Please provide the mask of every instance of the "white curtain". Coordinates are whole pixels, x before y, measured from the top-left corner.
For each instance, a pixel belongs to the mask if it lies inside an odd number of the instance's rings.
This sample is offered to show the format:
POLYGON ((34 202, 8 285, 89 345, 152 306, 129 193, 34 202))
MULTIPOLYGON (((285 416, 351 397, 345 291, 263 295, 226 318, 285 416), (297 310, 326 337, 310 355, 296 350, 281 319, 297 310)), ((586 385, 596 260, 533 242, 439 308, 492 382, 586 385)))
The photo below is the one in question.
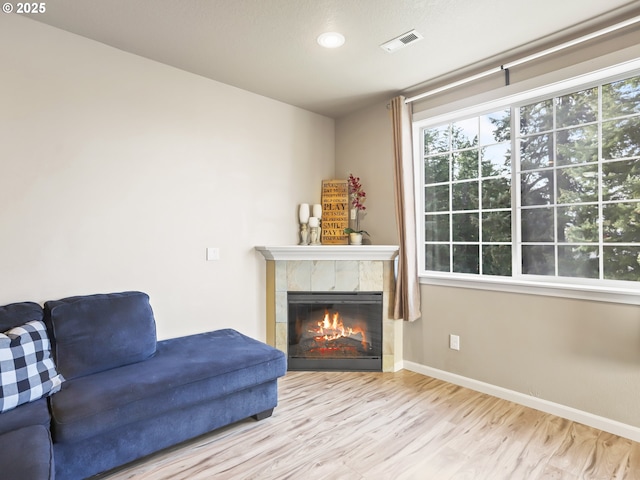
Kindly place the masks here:
POLYGON ((395 201, 399 243, 398 271, 396 285, 394 311, 394 318, 409 321, 413 321, 421 317, 421 310, 420 287, 417 274, 417 255, 415 210, 413 149, 412 140, 411 106, 406 104, 403 95, 392 99, 390 111, 392 118, 394 153, 394 171, 395 201))

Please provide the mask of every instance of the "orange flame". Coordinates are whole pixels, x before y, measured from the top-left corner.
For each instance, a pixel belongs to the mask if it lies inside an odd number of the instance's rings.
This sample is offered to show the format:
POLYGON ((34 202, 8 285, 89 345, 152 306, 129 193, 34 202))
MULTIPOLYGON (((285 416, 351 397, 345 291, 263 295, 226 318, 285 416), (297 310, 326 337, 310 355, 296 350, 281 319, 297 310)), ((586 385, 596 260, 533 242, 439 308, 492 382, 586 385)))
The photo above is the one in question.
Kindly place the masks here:
POLYGON ((360 327, 345 327, 340 317, 339 312, 335 312, 332 316, 329 311, 325 310, 323 320, 317 323, 318 328, 313 331, 314 335, 320 337, 324 340, 335 340, 344 337, 351 337, 361 335, 361 340, 363 347, 367 347, 366 331, 360 327))

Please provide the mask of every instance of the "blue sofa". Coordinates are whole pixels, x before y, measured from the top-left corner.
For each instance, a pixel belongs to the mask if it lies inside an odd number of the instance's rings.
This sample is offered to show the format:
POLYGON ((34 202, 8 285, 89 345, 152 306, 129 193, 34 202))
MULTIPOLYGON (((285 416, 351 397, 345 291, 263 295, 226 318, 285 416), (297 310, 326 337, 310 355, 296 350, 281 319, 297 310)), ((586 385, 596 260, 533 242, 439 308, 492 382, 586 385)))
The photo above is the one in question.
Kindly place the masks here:
POLYGON ((0 307, 0 330, 5 331, 31 320, 43 320, 51 342, 51 352, 58 373, 65 378, 60 389, 40 399, 25 403, 0 414, 0 470, 2 478, 31 479, 82 479, 127 463, 162 449, 248 417, 258 420, 269 417, 277 403, 277 379, 286 373, 285 353, 230 329, 226 329, 156 342, 155 322, 147 294, 139 292, 118 293, 73 297, 46 302, 43 310, 38 304, 29 302, 0 307))

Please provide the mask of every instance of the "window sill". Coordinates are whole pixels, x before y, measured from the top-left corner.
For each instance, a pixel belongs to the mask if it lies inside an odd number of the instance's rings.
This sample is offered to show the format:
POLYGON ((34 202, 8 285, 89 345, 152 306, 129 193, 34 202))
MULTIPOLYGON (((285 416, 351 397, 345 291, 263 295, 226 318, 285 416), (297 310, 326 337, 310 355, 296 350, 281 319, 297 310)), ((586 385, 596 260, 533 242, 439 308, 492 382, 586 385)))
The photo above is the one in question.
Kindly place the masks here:
POLYGON ((479 277, 463 275, 455 278, 448 276, 434 274, 424 275, 419 276, 420 284, 484 290, 523 294, 538 295, 627 304, 640 305, 640 290, 630 288, 613 288, 598 286, 581 285, 545 282, 538 282, 499 277, 479 277))

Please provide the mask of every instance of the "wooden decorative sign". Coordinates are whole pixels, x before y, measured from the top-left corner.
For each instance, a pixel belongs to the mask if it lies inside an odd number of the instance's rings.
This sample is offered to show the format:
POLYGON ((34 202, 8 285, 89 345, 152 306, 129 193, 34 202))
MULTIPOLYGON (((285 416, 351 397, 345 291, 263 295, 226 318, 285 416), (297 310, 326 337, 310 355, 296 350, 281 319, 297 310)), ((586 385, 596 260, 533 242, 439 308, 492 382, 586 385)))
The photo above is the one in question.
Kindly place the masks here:
POLYGON ((323 180, 322 185, 322 208, 321 241, 324 244, 348 244, 348 237, 343 230, 349 226, 349 220, 348 215, 349 209, 348 205, 349 201, 348 184, 347 180, 323 180))

